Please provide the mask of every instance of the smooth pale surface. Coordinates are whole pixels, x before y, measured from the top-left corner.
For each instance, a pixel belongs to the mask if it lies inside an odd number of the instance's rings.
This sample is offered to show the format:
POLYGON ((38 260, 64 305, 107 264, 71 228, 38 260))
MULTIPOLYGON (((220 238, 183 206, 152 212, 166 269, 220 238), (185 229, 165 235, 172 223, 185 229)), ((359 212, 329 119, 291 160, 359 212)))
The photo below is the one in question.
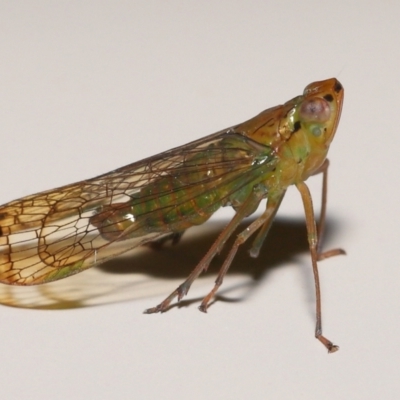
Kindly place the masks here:
MULTIPOLYGON (((182 306, 162 315, 143 315, 142 311, 161 302, 195 265, 233 213, 228 209, 217 214, 210 224, 187 233, 180 245, 157 252, 144 249, 133 258, 116 261, 60 282, 35 288, 12 288, 0 285, 0 301, 16 307, 1 307, 0 376, 1 397, 5 399, 174 399, 182 397, 197 399, 397 399, 400 388, 398 337, 400 333, 399 202, 398 175, 400 166, 398 121, 400 80, 399 73, 400 2, 369 2, 367 8, 344 1, 291 0, 278 2, 246 1, 193 2, 181 1, 84 1, 12 1, 0 3, 1 49, 0 132, 1 204, 25 195, 91 177, 233 125, 297 95, 311 82, 336 76, 346 89, 342 119, 330 152, 329 229, 324 248, 344 247, 349 255, 324 261, 320 266, 323 301, 323 329, 326 336, 340 346, 340 351, 330 356, 314 338, 314 290, 309 257, 304 239, 303 209, 298 192, 290 190, 259 259, 250 259, 243 248, 219 293, 222 297, 204 314, 196 311, 201 299, 211 288, 221 257, 206 277, 196 282, 182 306)), ((316 201, 319 205, 320 177, 309 180, 316 201)))

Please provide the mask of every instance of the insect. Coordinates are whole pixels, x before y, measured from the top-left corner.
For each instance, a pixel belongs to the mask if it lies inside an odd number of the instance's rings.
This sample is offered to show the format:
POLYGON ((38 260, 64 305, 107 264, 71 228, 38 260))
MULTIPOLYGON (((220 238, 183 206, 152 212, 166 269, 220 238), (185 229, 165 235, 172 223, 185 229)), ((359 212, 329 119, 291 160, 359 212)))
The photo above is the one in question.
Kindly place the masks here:
POLYGON ((257 232, 250 251, 251 257, 257 257, 276 213, 288 187, 294 184, 300 192, 303 201, 316 290, 316 337, 332 353, 339 348, 322 335, 321 316, 321 303, 317 261, 330 256, 345 253, 340 248, 323 253, 320 248, 326 211, 328 161, 326 157, 340 118, 344 91, 338 80, 333 78, 308 85, 301 96, 296 97, 282 105, 265 110, 252 119, 185 145, 93 178, 12 201, 0 207, 0 282, 13 285, 34 285, 53 281, 70 276, 138 246, 148 243, 158 243, 170 239, 177 241, 186 229, 206 222, 220 207, 231 206, 237 212, 185 281, 159 305, 145 311, 151 313, 166 311, 173 299, 185 296, 194 280, 207 269, 214 256, 218 254, 243 219, 253 213, 263 199, 267 199, 265 211, 243 231, 239 233, 220 269, 214 286, 199 307, 204 313, 220 285, 240 245, 257 232), (304 181, 319 173, 323 174, 322 206, 318 229, 315 220, 310 192, 304 181))

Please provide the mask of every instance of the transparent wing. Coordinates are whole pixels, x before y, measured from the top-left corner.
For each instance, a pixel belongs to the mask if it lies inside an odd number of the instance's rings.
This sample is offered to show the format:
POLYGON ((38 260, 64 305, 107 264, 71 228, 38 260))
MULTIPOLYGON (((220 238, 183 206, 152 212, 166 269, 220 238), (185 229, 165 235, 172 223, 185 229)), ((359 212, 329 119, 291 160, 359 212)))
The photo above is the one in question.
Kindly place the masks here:
MULTIPOLYGON (((248 184, 252 177, 246 178, 247 171, 254 167, 254 161, 260 150, 260 145, 234 132, 234 127, 191 143, 129 165, 97 177, 19 199, 11 202, 0 207, 0 282, 21 285, 32 285, 59 279, 76 273, 147 242, 165 236, 168 232, 152 232, 133 238, 123 231, 116 240, 106 240, 90 221, 101 207, 107 207, 128 202, 144 188, 166 176, 181 176, 184 170, 185 179, 179 188, 182 197, 196 196, 207 179, 213 180, 217 188, 225 179, 241 181, 236 187, 248 184), (211 167, 215 171, 211 178, 206 176, 211 167), (229 136, 238 138, 242 139, 230 141, 229 136)), ((156 196, 160 196, 159 192, 155 194, 147 194, 143 201, 151 201, 156 196)))

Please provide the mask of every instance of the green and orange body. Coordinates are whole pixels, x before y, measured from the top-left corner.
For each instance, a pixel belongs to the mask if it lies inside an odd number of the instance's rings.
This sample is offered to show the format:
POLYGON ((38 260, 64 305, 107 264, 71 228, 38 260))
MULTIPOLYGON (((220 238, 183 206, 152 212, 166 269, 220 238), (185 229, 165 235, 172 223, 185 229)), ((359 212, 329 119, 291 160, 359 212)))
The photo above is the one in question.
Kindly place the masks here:
MULTIPOLYGON (((150 232, 181 232, 195 225, 203 224, 221 207, 228 205, 239 208, 248 197, 256 184, 263 184, 266 189, 266 196, 281 192, 291 185, 305 180, 319 169, 325 160, 340 114, 341 96, 329 102, 323 99, 318 100, 331 108, 327 117, 322 121, 307 121, 301 114, 301 107, 307 100, 309 93, 306 88, 306 95, 299 96, 283 105, 265 111, 250 120, 219 133, 219 138, 192 156, 188 156, 174 172, 155 180, 144 187, 129 202, 102 207, 91 219, 91 223, 99 229, 107 240, 115 240, 128 231, 128 237, 142 236, 150 232), (231 166, 237 160, 241 164, 239 169, 231 166)), ((328 86, 327 95, 332 88, 328 86)), ((311 91, 311 97, 316 95, 311 91)), ((322 87, 317 88, 322 92, 322 87)))

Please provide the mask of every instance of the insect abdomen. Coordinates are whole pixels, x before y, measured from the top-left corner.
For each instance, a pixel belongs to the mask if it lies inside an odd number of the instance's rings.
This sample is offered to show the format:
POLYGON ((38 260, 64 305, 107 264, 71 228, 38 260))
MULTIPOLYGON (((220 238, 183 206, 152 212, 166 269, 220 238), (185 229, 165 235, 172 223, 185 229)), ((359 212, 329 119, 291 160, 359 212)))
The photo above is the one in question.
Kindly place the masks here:
POLYGON ((203 151, 187 158, 180 168, 175 168, 173 176, 166 174, 150 183, 132 196, 132 201, 102 207, 91 219, 90 223, 98 228, 102 236, 107 240, 118 240, 122 235, 124 239, 142 236, 152 232, 180 232, 192 226, 201 224, 208 220, 215 211, 230 202, 231 197, 240 181, 237 176, 231 173, 233 162, 239 159, 243 162, 248 157, 248 165, 243 166, 249 168, 254 158, 255 149, 245 143, 245 138, 238 136, 233 138, 229 136, 229 147, 211 145, 203 151))

